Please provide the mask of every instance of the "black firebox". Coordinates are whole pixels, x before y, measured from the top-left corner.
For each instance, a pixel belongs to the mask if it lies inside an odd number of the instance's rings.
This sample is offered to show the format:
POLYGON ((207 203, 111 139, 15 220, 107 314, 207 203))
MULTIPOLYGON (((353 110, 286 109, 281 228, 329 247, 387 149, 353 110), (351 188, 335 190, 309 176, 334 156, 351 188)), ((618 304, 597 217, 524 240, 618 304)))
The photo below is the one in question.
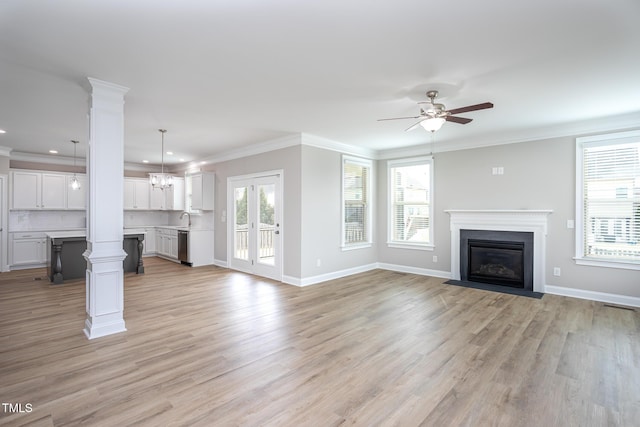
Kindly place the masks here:
POLYGON ((533 291, 533 233, 525 232, 482 230, 461 230, 460 263, 460 274, 463 281, 486 283, 533 291))
POLYGON ((518 288, 524 288, 524 243, 520 242, 509 242, 473 239, 469 239, 468 244, 468 271, 467 280, 484 283, 498 284, 518 288))

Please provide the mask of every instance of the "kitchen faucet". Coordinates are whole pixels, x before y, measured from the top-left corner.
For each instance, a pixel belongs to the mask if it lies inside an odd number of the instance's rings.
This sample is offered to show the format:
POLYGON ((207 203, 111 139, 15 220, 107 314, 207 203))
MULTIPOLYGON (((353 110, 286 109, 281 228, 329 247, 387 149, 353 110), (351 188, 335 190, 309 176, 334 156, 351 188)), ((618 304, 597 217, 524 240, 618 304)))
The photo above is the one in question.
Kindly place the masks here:
POLYGON ((184 212, 181 213, 180 218, 181 220, 185 214, 188 216, 188 226, 191 227, 191 217, 189 212, 184 211, 184 212))

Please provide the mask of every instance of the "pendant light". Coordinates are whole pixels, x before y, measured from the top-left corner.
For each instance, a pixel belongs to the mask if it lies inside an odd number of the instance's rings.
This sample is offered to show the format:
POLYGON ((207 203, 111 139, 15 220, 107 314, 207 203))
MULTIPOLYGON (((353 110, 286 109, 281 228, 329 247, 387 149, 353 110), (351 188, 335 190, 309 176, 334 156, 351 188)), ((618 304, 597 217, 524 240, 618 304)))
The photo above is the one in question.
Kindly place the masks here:
POLYGON ((154 189, 157 188, 164 190, 164 189, 172 186, 173 182, 173 177, 169 174, 164 174, 164 136, 167 131, 166 129, 157 129, 161 134, 161 144, 162 148, 161 155, 161 174, 154 173, 150 173, 150 183, 154 189))
POLYGON ((81 187, 80 183, 76 175, 75 169, 76 167, 76 148, 79 141, 75 140, 71 140, 71 141, 74 145, 74 173, 72 178, 71 179, 71 183, 70 185, 72 190, 79 190, 81 187))

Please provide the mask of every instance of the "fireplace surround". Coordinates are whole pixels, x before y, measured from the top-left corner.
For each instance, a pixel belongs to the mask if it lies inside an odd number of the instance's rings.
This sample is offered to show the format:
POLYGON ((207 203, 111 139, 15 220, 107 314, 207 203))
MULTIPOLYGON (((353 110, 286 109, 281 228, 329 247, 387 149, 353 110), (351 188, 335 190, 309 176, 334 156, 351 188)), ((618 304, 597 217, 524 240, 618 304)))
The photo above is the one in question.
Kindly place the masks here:
POLYGON ((546 240, 548 216, 553 210, 445 210, 450 216, 451 246, 451 278, 455 280, 462 280, 460 272, 460 244, 460 230, 508 231, 532 233, 533 239, 532 287, 533 291, 543 293, 545 280, 546 240))

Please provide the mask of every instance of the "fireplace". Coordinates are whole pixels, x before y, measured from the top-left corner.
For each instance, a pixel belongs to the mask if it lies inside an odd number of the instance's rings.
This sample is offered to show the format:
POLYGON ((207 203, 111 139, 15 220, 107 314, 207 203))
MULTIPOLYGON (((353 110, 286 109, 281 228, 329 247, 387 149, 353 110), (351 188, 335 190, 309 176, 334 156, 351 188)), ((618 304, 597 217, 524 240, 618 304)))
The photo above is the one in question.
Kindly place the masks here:
MULTIPOLYGON (((514 210, 457 210, 451 209, 445 211, 450 215, 451 245, 451 280, 467 280, 467 264, 462 268, 463 258, 468 259, 467 241, 462 242, 461 235, 463 230, 525 232, 532 236, 532 241, 529 249, 532 253, 532 273, 525 272, 525 290, 528 286, 527 281, 532 280, 534 292, 545 293, 545 273, 547 218, 552 212, 551 210, 532 210, 528 209, 514 210)), ((478 235, 470 237, 474 239, 506 241, 512 240, 493 237, 486 238, 478 235)), ((527 246, 525 242, 525 259, 527 256, 527 246)))
POLYGON ((461 229, 460 234, 460 276, 463 281, 478 282, 524 289, 533 291, 533 233, 527 232, 500 231, 496 230, 473 230, 461 229))

